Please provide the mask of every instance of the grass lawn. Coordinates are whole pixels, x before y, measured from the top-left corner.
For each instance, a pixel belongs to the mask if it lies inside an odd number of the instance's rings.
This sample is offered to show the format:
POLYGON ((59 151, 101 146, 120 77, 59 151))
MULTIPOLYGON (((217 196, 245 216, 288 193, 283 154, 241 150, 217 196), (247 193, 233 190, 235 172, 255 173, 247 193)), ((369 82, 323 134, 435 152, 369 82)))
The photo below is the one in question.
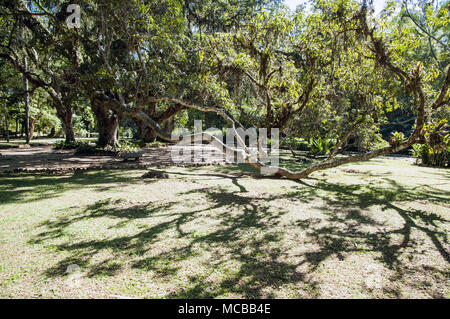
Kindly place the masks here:
POLYGON ((450 298, 450 266, 448 234, 450 229, 450 171, 416 166, 405 160, 377 159, 369 162, 354 164, 313 174, 312 178, 301 182, 253 177, 244 166, 189 168, 168 167, 169 179, 149 180, 139 179, 145 170, 88 171, 65 176, 23 175, 0 177, 0 298, 118 298, 122 297, 149 298, 257 298, 443 298, 450 298))

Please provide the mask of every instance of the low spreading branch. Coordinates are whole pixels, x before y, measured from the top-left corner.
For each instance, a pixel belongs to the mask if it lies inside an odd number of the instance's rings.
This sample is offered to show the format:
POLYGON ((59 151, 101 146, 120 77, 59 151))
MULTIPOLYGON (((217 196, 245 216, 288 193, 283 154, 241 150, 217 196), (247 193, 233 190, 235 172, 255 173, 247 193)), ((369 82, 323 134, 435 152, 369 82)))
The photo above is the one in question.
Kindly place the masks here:
MULTIPOLYGON (((360 29, 364 36, 368 39, 378 67, 384 68, 393 76, 400 78, 406 85, 406 92, 412 93, 414 102, 417 112, 415 129, 408 139, 394 143, 389 146, 366 153, 337 159, 334 158, 338 150, 360 124, 361 121, 355 123, 348 133, 343 137, 327 159, 298 172, 279 167, 267 166, 259 160, 260 154, 252 154, 236 131, 236 120, 220 108, 201 106, 189 103, 177 98, 166 97, 149 99, 149 102, 171 101, 187 108, 191 108, 206 112, 215 112, 231 124, 235 136, 242 150, 231 149, 216 138, 206 133, 196 134, 187 137, 186 141, 208 141, 224 152, 232 151, 240 154, 242 160, 256 168, 262 170, 267 174, 296 180, 306 178, 314 172, 335 167, 354 162, 369 160, 373 158, 401 151, 416 143, 420 143, 426 119, 425 112, 426 101, 421 81, 420 73, 421 63, 408 73, 393 64, 386 45, 382 39, 375 36, 374 29, 369 28, 364 7, 356 16, 360 24, 360 29)), ((148 125, 153 128, 157 135, 161 138, 170 141, 175 141, 162 130, 158 123, 141 111, 136 114, 148 125)), ((450 68, 439 95, 431 106, 433 111, 449 102, 445 99, 448 89, 450 68)))
POLYGON ((344 144, 351 136, 354 132, 364 121, 362 120, 357 122, 356 122, 346 134, 341 138, 339 142, 334 148, 331 152, 328 158, 328 160, 332 160, 336 155, 339 150, 344 144))

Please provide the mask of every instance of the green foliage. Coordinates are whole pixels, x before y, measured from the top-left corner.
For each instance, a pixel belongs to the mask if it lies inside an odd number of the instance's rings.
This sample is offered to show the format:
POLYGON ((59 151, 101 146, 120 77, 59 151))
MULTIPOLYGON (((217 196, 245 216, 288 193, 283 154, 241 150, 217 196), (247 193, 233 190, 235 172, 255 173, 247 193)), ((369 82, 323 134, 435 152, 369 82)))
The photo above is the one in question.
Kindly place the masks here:
POLYGON ((140 141, 135 145, 141 148, 156 148, 163 147, 167 146, 167 144, 163 142, 157 141, 148 143, 146 142, 140 141))
POLYGON ((397 132, 392 132, 391 137, 389 141, 390 145, 393 146, 397 146, 404 142, 405 138, 404 134, 403 132, 399 132, 395 131, 397 132))
MULTIPOLYGON (((413 67, 418 66, 426 109, 439 94, 449 61, 448 38, 449 30, 448 1, 435 5, 423 0, 389 1, 377 23, 368 12, 368 29, 374 28, 374 37, 382 40, 379 47, 385 49, 381 58, 375 55, 377 46, 372 43, 360 26, 360 2, 353 0, 310 0, 310 10, 292 12, 279 5, 280 0, 252 0, 230 1, 196 0, 183 1, 173 0, 148 1, 126 0, 80 0, 83 18, 80 29, 68 29, 64 22, 65 4, 54 0, 10 1, 10 6, 0 5, 5 13, 0 20, 0 54, 17 58, 14 63, 1 62, 1 95, 10 97, 6 112, 12 118, 23 120, 22 75, 19 67, 26 56, 34 94, 31 103, 31 118, 39 128, 57 126, 56 113, 61 120, 74 113, 73 124, 74 131, 85 136, 94 126, 94 114, 98 125, 116 128, 101 119, 121 119, 121 123, 137 121, 132 112, 142 111, 152 118, 163 122, 172 116, 180 127, 191 128, 194 119, 202 119, 207 125, 221 128, 226 124, 214 114, 192 109, 170 113, 176 103, 148 101, 163 96, 177 97, 189 103, 219 107, 225 110, 247 127, 277 127, 291 138, 288 143, 293 149, 310 150, 316 154, 327 154, 333 145, 324 137, 340 139, 355 123, 364 122, 350 136, 358 151, 368 151, 386 144, 381 135, 388 139, 392 131, 397 130, 409 135, 414 121, 401 125, 390 125, 389 121, 401 115, 414 117, 418 110, 412 108, 414 97, 392 70, 399 70, 408 75, 413 67), (36 20, 30 23, 28 9, 35 11, 36 20), (71 107, 69 114, 64 107, 56 112, 55 105, 71 107), (392 67, 379 67, 388 60, 392 67), (95 109, 98 101, 103 109, 95 109)), ((111 151, 133 151, 136 146, 121 142, 121 146, 112 146, 111 151)), ((406 138, 395 132, 390 141, 392 145, 398 145, 406 138)), ((432 112, 431 118, 444 117, 442 108, 432 112)))
POLYGON ((167 145, 166 143, 158 141, 156 141, 154 142, 145 144, 145 147, 149 148, 153 148, 166 147, 167 145))
POLYGON ((102 148, 84 141, 67 142, 65 141, 58 141, 53 144, 53 148, 59 150, 75 150, 75 154, 80 155, 116 155, 119 151, 118 149, 110 148, 102 148))
POLYGON ((57 150, 70 149, 77 149, 89 146, 89 142, 79 141, 71 142, 67 142, 64 140, 59 140, 61 141, 57 141, 53 144, 53 148, 57 150))
POLYGON ((284 147, 292 148, 293 150, 304 151, 309 151, 310 149, 310 145, 307 141, 302 138, 294 137, 287 137, 286 139, 281 142, 281 146, 284 147))
POLYGON ((76 154, 81 155, 114 155, 120 152, 135 152, 140 150, 139 145, 133 143, 125 140, 121 141, 118 146, 114 147, 108 146, 103 148, 96 145, 93 145, 88 142, 83 141, 67 142, 62 140, 54 143, 52 148, 59 150, 65 149, 67 150, 74 149, 76 154))
POLYGON ((131 153, 136 152, 140 150, 140 145, 126 140, 122 140, 121 142, 120 140, 118 147, 117 146, 114 150, 118 151, 122 153, 131 153))
POLYGON ((427 165, 441 167, 446 167, 450 166, 450 135, 448 129, 449 127, 447 119, 442 119, 442 120, 429 123, 425 128, 425 137, 426 143, 413 145, 413 156, 421 161, 422 165, 427 165))
POLYGON ((416 144, 411 147, 413 147, 413 157, 417 158, 421 163, 423 165, 441 167, 450 167, 450 145, 445 148, 434 148, 427 144, 416 144))
POLYGON ((133 144, 129 143, 123 143, 122 143, 115 147, 112 146, 100 147, 96 145, 87 144, 83 144, 79 145, 76 149, 76 154, 83 155, 112 156, 116 155, 120 153, 133 153, 139 150, 139 147, 133 144))
POLYGON ((337 144, 335 140, 331 139, 323 139, 319 137, 315 139, 311 138, 309 143, 310 147, 310 154, 315 155, 320 155, 322 156, 328 154, 336 145, 337 144))

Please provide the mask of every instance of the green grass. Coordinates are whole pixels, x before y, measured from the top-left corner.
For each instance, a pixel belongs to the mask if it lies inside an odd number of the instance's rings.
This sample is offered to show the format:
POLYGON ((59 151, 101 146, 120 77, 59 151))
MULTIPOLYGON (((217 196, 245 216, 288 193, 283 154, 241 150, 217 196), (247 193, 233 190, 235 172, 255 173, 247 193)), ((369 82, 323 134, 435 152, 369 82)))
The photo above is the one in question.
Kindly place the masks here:
MULTIPOLYGON (((24 175, 0 177, 0 297, 5 298, 118 298, 122 297, 151 298, 275 298, 403 298, 408 297, 429 298, 449 296, 450 265, 448 236, 450 215, 450 174, 448 170, 419 167, 404 161, 378 159, 317 173, 310 179, 299 182, 256 177, 254 170, 246 165, 197 168, 166 168, 171 179, 145 180, 139 178, 145 170, 91 171, 64 176, 24 175), (81 273, 66 274, 67 267, 72 264, 80 266, 81 273)), ((284 165, 303 165, 288 162, 286 157, 284 165)))

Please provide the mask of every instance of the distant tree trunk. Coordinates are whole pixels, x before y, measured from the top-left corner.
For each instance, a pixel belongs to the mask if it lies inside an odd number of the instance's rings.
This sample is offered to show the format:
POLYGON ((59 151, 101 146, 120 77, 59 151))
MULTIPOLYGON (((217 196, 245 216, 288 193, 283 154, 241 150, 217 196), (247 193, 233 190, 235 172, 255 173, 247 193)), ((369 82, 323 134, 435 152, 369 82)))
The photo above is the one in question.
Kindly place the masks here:
POLYGON ((7 143, 9 143, 9 131, 8 118, 6 106, 7 106, 7 101, 5 98, 4 107, 5 124, 5 128, 6 136, 7 143))
POLYGON ((91 102, 91 106, 97 121, 98 130, 99 132, 98 145, 102 147, 109 146, 114 147, 118 145, 118 141, 117 137, 119 122, 119 116, 108 107, 108 102, 96 99, 91 102))
POLYGON ((72 119, 72 113, 70 109, 70 112, 66 110, 65 117, 63 123, 63 127, 65 134, 65 139, 66 143, 71 143, 75 142, 75 136, 73 128, 72 119))
POLYGON ((47 136, 50 137, 54 137, 56 133, 56 131, 55 127, 52 127, 49 135, 47 136))
POLYGON ((15 133, 15 137, 17 138, 19 134, 19 119, 20 118, 16 117, 16 124, 15 133))
POLYGON ((55 105, 57 112, 58 117, 61 121, 63 130, 64 130, 65 140, 66 143, 71 143, 75 142, 75 135, 73 129, 73 123, 72 125, 73 117, 72 108, 69 101, 64 102, 66 101, 61 100, 56 102, 55 105))
POLYGON ((31 121, 29 123, 29 140, 32 140, 34 135, 36 121, 38 120, 35 119, 31 119, 31 121))
POLYGON ((142 142, 150 143, 156 141, 156 137, 157 137, 153 129, 149 127, 141 122, 139 123, 138 124, 138 134, 139 140, 144 141, 142 142))
POLYGON ((164 121, 163 127, 168 134, 171 134, 174 129, 175 125, 175 121, 173 117, 172 117, 165 122, 164 121))
MULTIPOLYGON (((29 124, 29 100, 30 96, 29 91, 28 80, 26 76, 24 76, 23 79, 24 83, 25 97, 25 128, 26 140, 26 144, 30 144, 29 124)), ((28 58, 24 57, 24 68, 26 72, 27 70, 27 59, 28 58)))
MULTIPOLYGON (((147 126, 146 124, 139 120, 135 120, 138 128, 138 139, 144 142, 149 143, 156 141, 157 136, 152 128, 147 126)), ((156 113, 156 103, 149 103, 144 112, 150 117, 154 119, 155 119, 156 113)))
MULTIPOLYGON (((174 116, 185 108, 183 105, 175 103, 174 107, 170 108, 163 113, 156 116, 156 103, 152 102, 154 103, 149 103, 149 106, 145 112, 147 116, 153 119, 170 135, 175 127, 175 123, 174 116)), ((139 139, 145 142, 155 142, 158 136, 156 132, 153 128, 148 126, 145 122, 135 116, 135 121, 138 128, 138 133, 139 139)))
POLYGON ((117 136, 118 126, 118 120, 114 118, 106 117, 98 117, 97 119, 99 134, 98 145, 102 147, 109 146, 117 146, 118 144, 117 136))
MULTIPOLYGON (((141 121, 138 119, 136 119, 136 123, 138 127, 138 133, 139 139, 143 141, 144 142, 151 143, 156 141, 158 136, 155 130, 147 125, 145 122, 141 121)), ((175 126, 175 121, 173 117, 170 117, 170 118, 158 121, 157 121, 161 126, 162 129, 169 135, 171 134, 175 126)))

